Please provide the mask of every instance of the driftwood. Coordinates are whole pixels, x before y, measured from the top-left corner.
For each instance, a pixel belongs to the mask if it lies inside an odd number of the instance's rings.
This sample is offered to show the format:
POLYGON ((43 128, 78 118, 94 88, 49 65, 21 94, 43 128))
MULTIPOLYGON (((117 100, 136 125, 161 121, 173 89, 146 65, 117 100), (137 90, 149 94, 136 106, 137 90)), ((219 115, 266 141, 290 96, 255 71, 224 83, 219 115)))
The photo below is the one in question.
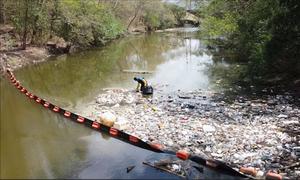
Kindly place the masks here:
POLYGON ((130 166, 126 168, 126 172, 128 173, 136 167, 134 166, 130 166))
POLYGON ((171 174, 175 175, 184 179, 186 179, 186 177, 182 175, 176 174, 178 173, 172 172, 172 171, 162 167, 154 165, 148 162, 143 162, 144 165, 148 165, 149 166, 157 169, 163 171, 167 172, 171 174))
POLYGON ((132 73, 145 74, 150 74, 154 73, 154 71, 140 70, 123 70, 123 72, 128 73, 132 73))
POLYGON ((300 167, 300 162, 295 162, 297 163, 294 163, 291 165, 284 167, 280 168, 280 170, 288 169, 298 167, 300 167))

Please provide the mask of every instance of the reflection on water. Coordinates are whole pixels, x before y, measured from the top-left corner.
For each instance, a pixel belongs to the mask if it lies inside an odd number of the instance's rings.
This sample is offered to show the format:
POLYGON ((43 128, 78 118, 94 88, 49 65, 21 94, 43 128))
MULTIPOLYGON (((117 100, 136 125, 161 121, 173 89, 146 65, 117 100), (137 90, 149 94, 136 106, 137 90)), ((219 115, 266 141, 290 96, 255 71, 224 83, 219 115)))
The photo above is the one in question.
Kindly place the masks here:
POLYGON ((136 84, 132 79, 135 74, 123 73, 122 70, 141 70, 156 71, 151 75, 145 74, 144 77, 150 79, 150 83, 157 84, 169 84, 167 92, 180 89, 184 91, 189 90, 193 90, 198 88, 207 89, 210 84, 207 72, 210 64, 212 64, 212 57, 203 52, 205 46, 197 39, 193 38, 194 32, 185 32, 158 34, 134 36, 113 42, 108 46, 103 48, 80 53, 72 55, 64 55, 52 58, 53 61, 25 68, 17 73, 18 77, 21 79, 25 86, 33 90, 38 94, 56 103, 68 108, 74 108, 79 104, 83 104, 92 100, 100 92, 101 88, 112 87, 118 87, 133 88, 136 84))
MULTIPOLYGON (((136 83, 131 79, 137 74, 122 73, 124 69, 156 71, 156 73, 144 76, 153 84, 169 84, 165 92, 177 90, 187 91, 200 88, 205 89, 209 88, 211 82, 207 72, 212 64, 211 56, 203 53, 204 46, 199 40, 195 39, 193 31, 184 31, 177 33, 156 33, 149 35, 142 35, 130 37, 115 41, 106 47, 89 51, 68 55, 53 57, 48 62, 24 68, 15 73, 24 86, 36 94, 52 102, 71 110, 75 110, 79 107, 92 100, 97 94, 101 92, 101 88, 113 87, 134 88, 136 83)), ((126 144, 112 138, 103 136, 42 108, 19 93, 3 79, 1 80, 1 178, 121 178, 143 177, 156 178, 173 178, 175 177, 143 166, 142 161, 153 153, 126 144), (133 165, 137 167, 130 173, 126 174, 126 167, 133 165)))
POLYGON ((211 56, 204 54, 200 55, 198 54, 201 44, 199 40, 193 39, 185 39, 184 46, 165 52, 163 56, 166 60, 165 62, 157 66, 156 72, 152 78, 151 81, 158 84, 167 84, 165 91, 170 92, 179 90, 184 91, 189 91, 199 89, 207 89, 209 86, 209 80, 207 72, 208 68, 208 65, 212 64, 211 56))

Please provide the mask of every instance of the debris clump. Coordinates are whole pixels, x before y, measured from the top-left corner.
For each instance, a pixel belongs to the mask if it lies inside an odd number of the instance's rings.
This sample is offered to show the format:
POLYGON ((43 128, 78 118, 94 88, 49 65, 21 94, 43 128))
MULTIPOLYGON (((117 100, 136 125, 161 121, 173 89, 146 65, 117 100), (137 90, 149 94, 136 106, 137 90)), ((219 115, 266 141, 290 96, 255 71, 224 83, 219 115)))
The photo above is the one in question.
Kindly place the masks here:
POLYGON ((86 106, 90 111, 82 111, 90 118, 97 119, 99 115, 108 111, 116 115, 117 119, 115 124, 125 132, 136 136, 147 142, 161 143, 165 147, 176 151, 182 149, 201 156, 217 159, 226 162, 233 167, 253 167, 263 171, 274 170, 283 175, 292 178, 299 177, 300 165, 290 166, 300 161, 300 111, 299 107, 289 102, 293 97, 289 95, 270 95, 263 99, 255 99, 239 96, 235 98, 232 102, 227 102, 222 99, 224 95, 207 91, 200 90, 187 93, 183 93, 179 91, 169 94, 156 94, 152 97, 144 97, 139 93, 122 89, 110 89, 99 95, 95 101, 86 106))

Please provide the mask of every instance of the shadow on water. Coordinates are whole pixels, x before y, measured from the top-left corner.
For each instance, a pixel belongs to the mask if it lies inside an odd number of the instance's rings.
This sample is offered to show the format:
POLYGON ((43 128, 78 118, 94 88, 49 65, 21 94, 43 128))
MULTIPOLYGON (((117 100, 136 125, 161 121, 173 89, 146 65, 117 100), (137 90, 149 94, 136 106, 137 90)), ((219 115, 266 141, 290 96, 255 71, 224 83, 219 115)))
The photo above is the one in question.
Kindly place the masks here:
POLYGON ((205 53, 211 55, 212 62, 209 67, 208 74, 210 80, 215 90, 224 95, 224 101, 231 101, 242 96, 248 99, 260 99, 275 98, 276 95, 283 96, 291 96, 289 102, 295 105, 300 106, 300 86, 299 82, 296 82, 297 77, 293 77, 289 78, 286 74, 265 73, 265 75, 258 75, 256 71, 253 71, 253 65, 249 62, 244 62, 241 58, 239 54, 235 54, 233 50, 229 47, 225 47, 221 40, 203 40, 202 43, 209 46, 207 48, 203 49, 205 53))
POLYGON ((294 86, 291 87, 290 84, 280 83, 282 82, 262 81, 257 81, 249 79, 249 75, 245 74, 247 71, 247 64, 230 63, 223 61, 218 61, 209 65, 209 69, 208 74, 210 81, 214 82, 212 88, 216 90, 218 99, 223 100, 227 102, 233 102, 234 100, 241 99, 255 100, 259 99, 264 100, 268 100, 275 99, 281 97, 283 103, 289 103, 300 107, 300 89, 294 86))

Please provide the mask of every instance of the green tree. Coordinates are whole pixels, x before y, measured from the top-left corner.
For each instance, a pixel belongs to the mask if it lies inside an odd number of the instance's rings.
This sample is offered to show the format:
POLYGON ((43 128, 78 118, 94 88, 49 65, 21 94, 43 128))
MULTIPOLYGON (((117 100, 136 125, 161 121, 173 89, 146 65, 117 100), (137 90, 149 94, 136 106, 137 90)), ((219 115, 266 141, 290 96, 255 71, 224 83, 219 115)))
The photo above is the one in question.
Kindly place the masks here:
POLYGON ((72 1, 66 0, 64 1, 60 1, 61 12, 59 16, 60 21, 55 28, 55 32, 66 40, 78 45, 86 47, 86 46, 97 45, 103 44, 106 40, 112 39, 116 37, 123 32, 123 28, 121 24, 115 17, 111 11, 104 4, 93 1, 72 1))
POLYGON ((292 76, 297 75, 299 78, 299 54, 300 50, 299 45, 299 40, 300 28, 299 30, 300 8, 299 1, 295 0, 258 0, 254 1, 240 0, 233 1, 229 0, 212 0, 209 5, 200 9, 199 12, 203 15, 204 19, 201 25, 202 30, 201 32, 203 36, 222 40, 221 42, 226 49, 231 51, 238 55, 237 60, 250 63, 249 70, 250 73, 258 75, 266 75, 271 72, 276 73, 286 73, 292 76))
POLYGON ((282 72, 291 71, 290 74, 293 75, 297 75, 297 77, 300 77, 300 60, 299 62, 300 54, 300 5, 299 1, 295 0, 280 0, 279 5, 280 9, 276 12, 276 16, 271 19, 268 25, 272 38, 266 44, 266 57, 269 67, 273 67, 270 70, 282 72))
POLYGON ((176 20, 177 25, 182 25, 181 19, 185 16, 186 13, 184 8, 179 6, 175 4, 170 4, 166 6, 168 6, 168 7, 171 11, 176 20))
POLYGON ((27 43, 39 43, 40 38, 43 38, 48 32, 48 16, 47 5, 46 1, 40 0, 17 0, 15 6, 10 8, 14 8, 19 11, 14 13, 13 13, 11 18, 12 22, 14 25, 18 34, 20 35, 22 43, 22 49, 25 49, 27 43))

